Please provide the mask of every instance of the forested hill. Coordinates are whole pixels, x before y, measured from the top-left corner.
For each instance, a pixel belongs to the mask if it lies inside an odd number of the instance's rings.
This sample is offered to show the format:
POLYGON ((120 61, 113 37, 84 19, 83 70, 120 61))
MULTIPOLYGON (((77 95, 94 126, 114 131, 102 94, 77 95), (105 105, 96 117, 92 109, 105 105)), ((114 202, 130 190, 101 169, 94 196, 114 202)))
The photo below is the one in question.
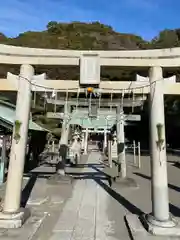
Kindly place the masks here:
MULTIPOLYGON (((9 38, 2 33, 0 35, 0 44, 38 48, 63 49, 86 50, 133 50, 142 49, 165 48, 180 47, 180 29, 169 30, 165 30, 161 32, 150 41, 145 41, 142 37, 131 34, 115 32, 111 26, 104 25, 98 22, 89 23, 73 22, 68 24, 66 23, 49 22, 45 30, 41 32, 37 32, 29 31, 18 35, 17 37, 9 38)), ((36 66, 36 74, 45 72, 50 79, 79 79, 79 71, 78 67, 56 66, 36 66)), ((137 69, 129 68, 106 68, 101 70, 101 78, 104 80, 133 80, 137 72, 137 69)), ((167 113, 175 118, 175 114, 178 120, 179 119, 180 113, 180 102, 176 97, 176 100, 168 97, 168 102, 166 102, 166 109, 167 113)), ((0 77, 6 77, 7 71, 17 74, 19 74, 19 66, 14 65, 10 66, 4 65, 0 64, 0 77)), ((40 123, 51 126, 50 128, 53 129, 57 127, 53 122, 44 117, 40 110, 38 110, 40 115, 33 116, 38 123, 40 123)), ((39 106, 36 106, 35 110, 39 109, 39 106)), ((145 124, 145 125, 148 130, 148 124, 145 124)), ((176 75, 180 72, 176 70, 176 75)), ((3 93, 1 93, 1 97, 3 97, 3 93)))
MULTIPOLYGON (((165 30, 161 32, 149 42, 145 41, 142 37, 131 34, 121 33, 115 32, 111 26, 104 25, 98 22, 86 23, 77 22, 67 23, 59 23, 50 21, 47 25, 46 30, 39 32, 30 31, 21 33, 15 38, 9 38, 2 33, 0 33, 0 43, 3 44, 36 48, 64 49, 85 50, 134 50, 141 49, 164 48, 168 48, 180 46, 180 29, 170 30, 165 30)), ((77 67, 57 66, 38 66, 36 69, 36 73, 46 72, 49 79, 70 79, 75 80, 79 79, 79 70, 77 67)), ((121 80, 125 81, 134 80, 137 73, 137 69, 122 68, 120 69, 115 67, 107 68, 102 68, 101 77, 104 80, 121 80)), ((6 77, 7 70, 18 75, 19 70, 19 66, 15 66, 0 65, 0 77, 6 77)), ((142 69, 138 69, 140 71, 144 71, 142 69)), ((179 71, 175 73, 178 75, 179 71)))
POLYGON ((33 32, 31 31, 19 34, 16 38, 8 38, 1 33, 0 42, 3 43, 12 45, 21 46, 41 48, 64 49, 89 50, 91 49, 98 50, 118 50, 133 49, 146 48, 147 43, 140 37, 132 34, 123 34, 115 32, 111 27, 98 23, 100 22, 88 23, 74 22, 69 24, 53 22, 49 22, 47 25, 47 29, 41 32, 33 32))
POLYGON ((180 29, 170 30, 165 30, 159 33, 159 35, 154 37, 153 41, 148 42, 144 40, 139 36, 132 34, 121 33, 115 32, 111 26, 104 25, 98 22, 86 23, 76 22, 68 23, 58 23, 52 21, 47 24, 47 28, 41 32, 36 32, 30 31, 22 33, 18 36, 14 38, 10 38, 6 37, 2 32, 0 35, 0 43, 8 44, 17 46, 21 46, 41 48, 66 49, 82 49, 91 50, 89 49, 98 50, 125 50, 129 49, 133 50, 138 49, 163 48, 169 48, 173 47, 180 46, 180 29))

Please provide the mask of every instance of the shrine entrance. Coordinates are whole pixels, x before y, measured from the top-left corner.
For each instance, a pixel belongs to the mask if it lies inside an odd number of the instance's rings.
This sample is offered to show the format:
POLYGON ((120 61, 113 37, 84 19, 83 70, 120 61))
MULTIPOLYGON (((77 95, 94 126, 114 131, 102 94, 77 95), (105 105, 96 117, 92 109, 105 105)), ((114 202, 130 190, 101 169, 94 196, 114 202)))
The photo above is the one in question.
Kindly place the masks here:
MULTIPOLYGON (((126 178, 127 175, 126 170, 125 138, 124 126, 136 121, 140 121, 140 115, 133 114, 136 107, 141 108, 146 98, 144 95, 140 96, 135 95, 132 91, 123 91, 118 94, 113 92, 104 94, 102 90, 98 88, 94 88, 84 88, 84 93, 80 93, 80 89, 78 89, 76 95, 67 90, 64 93, 64 97, 57 92, 52 95, 49 95, 46 100, 48 104, 54 104, 54 112, 47 112, 47 117, 61 120, 62 124, 62 131, 59 145, 67 144, 71 153, 71 139, 75 140, 74 135, 79 135, 81 142, 81 152, 86 156, 90 150, 99 150, 102 154, 102 162, 104 165, 104 173, 115 180, 118 177, 126 178), (124 114, 123 109, 128 107, 130 110, 128 114, 124 114), (112 144, 111 148, 108 148, 109 144, 112 144)), ((134 152, 134 159, 136 154, 135 152, 134 152)), ((59 171, 62 175, 62 170, 59 171)), ((62 168, 64 169, 64 164, 62 168)), ((140 150, 139 155, 140 157, 140 150)))
MULTIPOLYGON (((113 114, 109 114, 107 119, 106 113, 103 113, 106 120, 105 129, 111 131, 111 126, 107 129, 108 123, 115 120, 116 130, 116 134, 110 134, 105 142, 107 146, 108 158, 107 173, 111 176, 119 177, 119 179, 126 179, 126 165, 124 125, 127 120, 123 111, 127 102, 132 109, 132 114, 137 102, 140 102, 139 106, 142 105, 144 94, 149 94, 150 116, 151 173, 152 181, 152 214, 145 215, 141 218, 143 225, 139 222, 139 218, 131 215, 125 217, 131 229, 138 224, 139 228, 144 233, 142 229, 144 225, 149 232, 158 235, 179 236, 179 224, 171 218, 169 211, 168 180, 167 175, 166 141, 165 132, 164 101, 164 94, 175 94, 179 95, 180 84, 176 82, 176 75, 166 79, 163 78, 163 68, 179 67, 179 58, 178 53, 180 49, 125 51, 84 51, 32 49, 1 45, 1 63, 10 64, 21 64, 20 74, 17 76, 10 73, 7 74, 7 79, 1 79, 1 91, 17 91, 16 116, 14 121, 12 143, 5 197, 2 211, 0 215, 0 224, 1 228, 11 228, 20 227, 24 222, 28 212, 20 208, 22 178, 25 160, 25 152, 27 141, 27 137, 31 97, 31 92, 44 92, 53 93, 50 101, 54 102, 55 111, 50 113, 51 117, 55 117, 62 120, 61 138, 59 143, 62 163, 63 167, 59 173, 60 177, 65 176, 65 166, 64 162, 69 146, 69 140, 72 117, 73 107, 74 105, 76 112, 80 106, 88 108, 88 118, 86 122, 90 119, 96 123, 101 116, 101 108, 109 108, 117 114, 113 119, 113 114), (80 77, 78 81, 70 80, 45 80, 45 74, 36 76, 34 70, 34 65, 79 65, 80 69, 80 77), (142 77, 137 75, 136 81, 101 81, 101 66, 125 66, 129 68, 134 67, 145 67, 149 73, 148 77, 142 77), (113 162, 112 150, 113 146, 112 142, 117 142, 117 160, 113 162), (56 107, 59 103, 63 112, 57 111, 56 107), (84 99, 79 95, 84 93, 84 99)), ((85 142, 87 142, 89 128, 86 126, 85 142)))

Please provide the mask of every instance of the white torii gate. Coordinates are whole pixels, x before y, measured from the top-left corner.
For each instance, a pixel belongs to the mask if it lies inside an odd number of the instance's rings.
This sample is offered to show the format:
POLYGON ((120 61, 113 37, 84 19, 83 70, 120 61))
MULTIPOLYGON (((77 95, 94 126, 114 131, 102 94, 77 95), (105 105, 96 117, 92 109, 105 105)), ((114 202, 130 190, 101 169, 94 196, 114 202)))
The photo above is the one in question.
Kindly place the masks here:
MULTIPOLYGON (((128 89, 128 87, 135 88, 134 94, 142 94, 141 90, 144 88, 144 94, 150 93, 150 131, 152 174, 152 213, 144 217, 144 220, 150 233, 158 235, 169 235, 174 236, 180 235, 180 232, 177 223, 171 219, 169 212, 169 204, 168 189, 166 151, 165 126, 164 115, 164 103, 163 94, 180 94, 180 83, 171 82, 170 79, 163 81, 162 67, 175 66, 180 66, 179 57, 173 57, 174 51, 170 54, 168 51, 160 52, 163 58, 156 58, 155 53, 148 51, 137 51, 136 58, 121 57, 114 59, 103 57, 100 52, 101 58, 98 62, 95 55, 86 57, 81 53, 81 67, 88 68, 80 71, 84 74, 82 79, 86 80, 86 84, 91 84, 95 78, 93 76, 97 77, 99 87, 105 92, 109 92, 110 87, 114 93, 121 93, 123 89, 128 89), (106 65, 137 66, 146 66, 150 67, 149 76, 149 81, 138 81, 134 83, 122 82, 117 83, 107 82, 101 83, 99 73, 100 63, 106 65), (95 72, 94 76, 92 73, 92 64, 95 72), (151 59, 146 57, 146 53, 150 55, 151 59), (173 59, 167 58, 168 53, 173 59), (149 84, 145 87, 145 83, 149 84)), ((34 74, 33 67, 29 65, 22 65, 21 70, 21 76, 19 83, 16 111, 17 120, 14 125, 12 146, 10 160, 10 164, 3 210, 0 214, 0 227, 11 228, 20 227, 25 219, 24 210, 19 210, 20 203, 21 187, 24 163, 25 148, 27 136, 29 110, 31 90, 40 91, 45 91, 40 87, 31 87, 34 74)), ((79 83, 71 81, 63 81, 64 86, 59 87, 62 81, 48 81, 41 80, 39 83, 45 88, 51 86, 50 92, 53 89, 59 89, 59 91, 64 91, 64 88, 71 89, 72 92, 76 92, 79 87, 79 83), (73 90, 73 86, 76 86, 73 90)), ((37 58, 31 54, 24 57, 16 55, 12 57, 13 61, 17 59, 16 63, 29 63, 40 64, 46 60, 46 56, 37 58)), ((17 90, 17 86, 13 86, 11 81, 5 81, 1 86, 1 90, 17 90)), ((10 56, 2 56, 1 61, 5 61, 5 63, 11 63, 10 56)), ((75 59, 71 59, 76 66, 79 59, 76 55, 75 59)), ((60 63, 71 61, 70 58, 63 60, 62 57, 60 63)), ((126 218, 130 226, 132 222, 132 218, 126 218)), ((53 57, 53 64, 60 60, 57 58, 53 57)), ((126 54, 126 50, 124 54, 131 56, 131 52, 126 54)), ((47 64, 51 62, 49 57, 47 64)), ((81 87, 80 91, 84 91, 81 87)))
MULTIPOLYGON (((163 89, 163 85, 167 83, 162 81, 162 67, 152 67, 150 71, 150 99, 151 107, 150 111, 151 127, 151 134, 152 160, 156 167, 153 167, 152 171, 154 180, 155 177, 155 181, 153 180, 153 209, 154 217, 162 222, 169 220, 169 210, 167 188, 167 177, 166 154, 165 139, 164 110, 163 89), (159 129, 161 127, 161 136, 158 135, 159 129), (156 164, 160 161, 161 164, 156 164), (160 191, 162 193, 159 195, 160 191)), ((13 159, 15 155, 17 160, 17 154, 20 154, 22 160, 24 159, 23 152, 20 150, 24 148, 25 140, 21 143, 22 142, 13 141, 12 146, 13 151, 11 153, 10 167, 8 177, 6 194, 5 198, 4 211, 7 212, 17 211, 17 208, 19 208, 19 197, 15 197, 15 195, 20 196, 20 184, 22 176, 22 166, 24 163, 21 159, 21 164, 19 164, 20 170, 18 175, 17 172, 17 164, 16 167, 16 171, 12 171, 12 166, 18 162, 13 159), (12 199, 12 191, 14 196, 12 199), (16 188, 16 181, 18 187, 16 188), (16 146, 18 147, 16 151, 16 146), (14 189, 17 189, 15 192, 14 189)), ((17 114, 18 120, 22 118, 22 127, 20 128, 23 133, 27 131, 27 123, 28 119, 23 117, 26 112, 28 116, 29 106, 28 108, 29 99, 27 105, 21 103, 24 103, 31 91, 31 81, 25 81, 20 77, 22 83, 19 87, 18 95, 18 99, 23 99, 20 103, 17 99, 17 114)), ((32 79, 33 73, 32 67, 27 65, 23 65, 21 69, 22 74, 25 78, 32 79), (23 70, 26 69, 27 73, 23 70)), ((140 87, 140 80, 138 83, 140 87)), ((141 87, 143 84, 141 81, 141 87)), ((16 129, 14 126, 14 131, 16 129)))

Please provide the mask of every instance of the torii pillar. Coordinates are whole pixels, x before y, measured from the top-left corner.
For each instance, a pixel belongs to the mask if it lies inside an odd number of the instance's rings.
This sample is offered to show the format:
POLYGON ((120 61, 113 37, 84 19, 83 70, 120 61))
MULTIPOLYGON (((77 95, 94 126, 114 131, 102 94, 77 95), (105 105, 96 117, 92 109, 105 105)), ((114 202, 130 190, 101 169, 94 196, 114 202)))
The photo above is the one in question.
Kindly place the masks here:
POLYGON ((119 107, 118 105, 117 110, 117 121, 116 125, 117 131, 116 129, 117 135, 117 147, 118 163, 120 164, 121 168, 120 170, 121 174, 121 178, 125 179, 127 175, 126 163, 125 148, 125 140, 124 123, 124 115, 123 110, 120 105, 119 107))
POLYGON ((86 128, 84 140, 84 153, 85 155, 88 154, 88 137, 89 131, 88 133, 88 128, 86 128))
POLYGON ((56 169, 57 173, 62 176, 65 176, 65 169, 66 161, 68 150, 68 143, 69 133, 70 127, 68 123, 68 114, 70 114, 71 108, 70 110, 70 105, 66 104, 64 108, 64 117, 62 125, 61 133, 60 146, 59 153, 60 151, 60 158, 61 158, 58 163, 56 169))
POLYGON ((6 165, 7 161, 6 150, 7 138, 6 134, 3 135, 2 144, 1 156, 0 169, 0 185, 4 183, 5 177, 5 170, 7 163, 6 165))
MULTIPOLYGON (((149 101, 150 115, 150 147, 151 169, 151 176, 152 178, 151 183, 152 205, 152 213, 147 215, 141 216, 142 223, 143 221, 143 225, 131 215, 127 215, 126 219, 130 228, 131 232, 134 237, 137 232, 137 230, 146 233, 146 231, 142 229, 145 226, 149 233, 159 236, 169 236, 174 237, 180 236, 180 228, 178 223, 170 216, 169 209, 168 183, 167 170, 166 142, 165 131, 165 125, 164 102, 164 94, 163 92, 164 88, 164 84, 170 84, 175 82, 175 76, 171 77, 172 78, 163 79, 163 75, 162 68, 158 66, 150 67, 149 75, 148 79, 150 83, 150 97, 149 101), (133 224, 136 222, 137 229, 133 224)), ((143 80, 143 77, 138 76, 140 80, 143 80)), ((146 238, 146 235, 143 235, 143 238, 146 238)))
POLYGON ((107 128, 104 129, 104 134, 103 147, 103 152, 105 152, 105 150, 107 147, 107 128))
POLYGON ((162 68, 157 66, 158 67, 151 67, 149 72, 150 90, 149 109, 150 107, 150 152, 151 164, 152 184, 151 182, 152 190, 152 214, 146 216, 147 222, 149 224, 149 228, 156 234, 157 227, 168 229, 174 227, 175 225, 170 216, 169 211, 168 183, 167 170, 166 142, 165 131, 165 116, 164 109, 163 76, 162 68))
POLYGON ((29 122, 30 111, 31 101, 31 83, 33 79, 34 75, 34 68, 30 65, 22 65, 20 71, 20 76, 16 76, 12 74, 9 74, 7 79, 17 86, 18 90, 17 96, 16 109, 15 120, 13 128, 12 142, 10 156, 10 160, 6 188, 4 204, 2 212, 0 214, 0 228, 17 228, 21 227, 24 222, 29 215, 29 210, 20 208, 22 187, 22 183, 24 167, 26 151, 29 122))

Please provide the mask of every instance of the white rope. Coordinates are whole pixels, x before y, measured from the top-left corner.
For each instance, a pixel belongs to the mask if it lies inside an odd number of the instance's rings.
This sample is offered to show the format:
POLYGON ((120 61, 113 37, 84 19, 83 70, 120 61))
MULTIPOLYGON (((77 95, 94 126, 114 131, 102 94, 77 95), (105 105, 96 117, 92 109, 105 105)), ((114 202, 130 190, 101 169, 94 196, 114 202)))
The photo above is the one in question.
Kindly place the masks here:
MULTIPOLYGON (((22 78, 27 81, 33 86, 40 88, 51 90, 55 90, 54 89, 53 87, 50 87, 42 85, 36 84, 32 82, 27 78, 20 75, 17 77, 22 78)), ((155 83, 155 82, 162 81, 165 79, 163 78, 159 79, 154 81, 154 82, 146 84, 142 86, 137 86, 132 88, 130 87, 127 88, 127 90, 134 89, 140 89, 151 86, 151 85, 155 83)), ((110 88, 101 88, 101 90, 108 90, 110 91, 114 89, 110 88)), ((66 90, 67 89, 62 89, 62 88, 60 89, 56 89, 56 91, 62 91, 62 92, 66 90)), ((69 88, 69 90, 78 90, 79 88, 79 87, 77 88, 69 88)), ((119 88, 121 89, 115 89, 121 91, 124 89, 119 88)), ((130 84, 131 87, 132 83, 132 81, 130 84)))
POLYGON ((90 107, 92 103, 92 93, 90 93, 90 99, 89 97, 90 101, 90 107))
POLYGON ((56 90, 54 89, 53 88, 52 95, 51 97, 54 98, 56 94, 56 90))
POLYGON ((131 99, 131 92, 132 94, 131 89, 127 89, 129 90, 128 93, 128 101, 132 100, 131 99))
POLYGON ((35 109, 36 105, 36 92, 34 92, 33 97, 33 106, 35 109))
POLYGON ((110 112, 112 112, 112 107, 113 95, 113 91, 112 89, 111 96, 111 100, 110 98, 111 103, 110 108, 110 112))
POLYGON ((89 111, 91 114, 92 107, 91 109, 92 103, 92 93, 90 93, 89 104, 89 111))
POLYGON ((132 98, 132 113, 134 113, 134 108, 135 96, 134 91, 132 91, 132 95, 133 93, 132 98))
POLYGON ((66 91, 65 104, 65 109, 67 112, 68 102, 68 90, 66 91))
POLYGON ((66 120, 67 125, 68 124, 70 120, 68 113, 68 109, 67 111, 68 107, 68 88, 66 91, 65 103, 64 110, 64 116, 66 120))
POLYGON ((123 88, 122 92, 121 101, 121 107, 123 107, 124 99, 125 90, 123 88))
POLYGON ((56 104, 57 100, 57 92, 55 90, 54 92, 55 101, 54 106, 54 112, 56 112, 57 108, 56 104))
POLYGON ((77 94, 76 105, 76 110, 74 111, 78 112, 77 111, 79 100, 80 89, 78 88, 77 94))
POLYGON ((44 110, 46 106, 47 96, 46 89, 44 95, 44 110))
MULTIPOLYGON (((142 97, 144 100, 144 88, 142 88, 142 97)), ((143 106, 144 104, 141 105, 141 110, 143 110, 143 106)))
POLYGON ((99 107, 99 111, 101 107, 101 93, 99 93, 99 105, 98 103, 99 107))

